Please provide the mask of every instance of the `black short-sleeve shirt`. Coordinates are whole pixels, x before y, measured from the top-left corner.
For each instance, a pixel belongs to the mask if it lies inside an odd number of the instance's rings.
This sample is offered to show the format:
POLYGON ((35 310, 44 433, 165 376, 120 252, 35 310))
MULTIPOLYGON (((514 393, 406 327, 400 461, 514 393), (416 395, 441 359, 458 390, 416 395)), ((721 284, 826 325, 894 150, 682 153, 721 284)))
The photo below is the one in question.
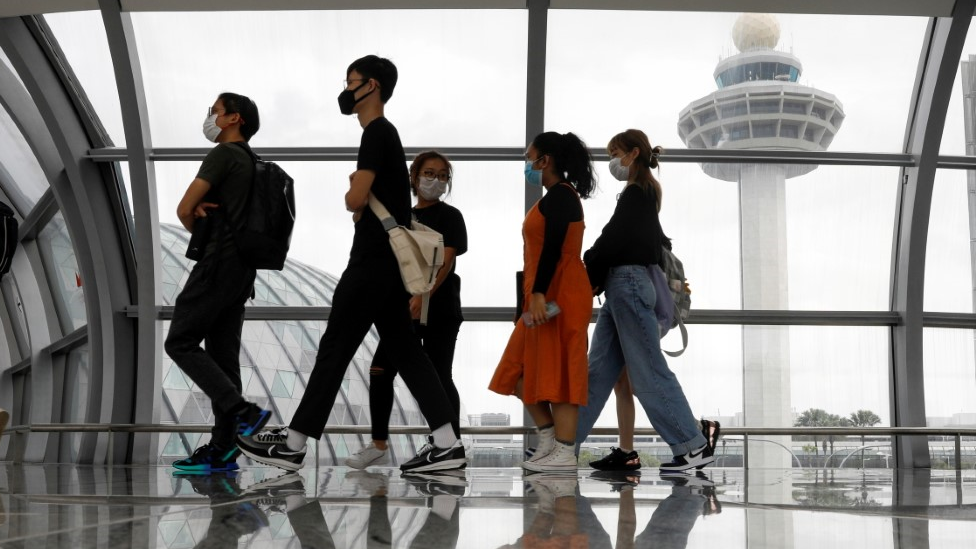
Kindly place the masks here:
POLYGON ((196 177, 206 181, 212 186, 202 201, 218 204, 217 213, 215 218, 218 222, 211 226, 210 239, 206 249, 207 255, 217 252, 220 256, 230 252, 237 253, 233 232, 225 226, 229 223, 231 227, 241 227, 254 175, 254 162, 247 150, 248 144, 244 143, 220 143, 210 151, 202 162, 196 177))
MULTIPOLYGON (((441 233, 444 239, 445 247, 456 249, 456 256, 460 256, 466 252, 468 247, 466 227, 462 213, 456 208, 443 202, 439 202, 424 208, 414 208, 413 213, 417 221, 441 233)), ((460 279, 456 272, 456 261, 449 274, 431 297, 429 305, 429 315, 428 324, 456 323, 462 321, 460 297, 460 279)))
MULTIPOLYGON (((400 225, 409 226, 410 219, 411 199, 409 177, 404 150, 396 128, 383 116, 369 123, 363 130, 357 163, 357 170, 369 170, 376 174, 370 191, 381 202, 400 225)), ((373 254, 380 250, 392 253, 388 236, 372 209, 367 206, 355 226, 355 231, 351 253, 351 257, 360 257, 373 254)))

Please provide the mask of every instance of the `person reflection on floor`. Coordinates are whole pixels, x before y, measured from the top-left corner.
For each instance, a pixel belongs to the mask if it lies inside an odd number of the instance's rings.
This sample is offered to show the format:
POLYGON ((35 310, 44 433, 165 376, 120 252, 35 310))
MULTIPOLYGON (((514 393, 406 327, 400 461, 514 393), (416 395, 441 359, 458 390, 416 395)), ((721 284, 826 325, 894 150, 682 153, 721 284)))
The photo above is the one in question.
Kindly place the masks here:
POLYGON ((427 497, 427 506, 430 511, 424 524, 410 544, 410 549, 456 549, 459 536, 459 518, 460 502, 465 493, 467 485, 466 471, 462 470, 450 470, 425 473, 404 474, 403 478, 422 495, 427 497))
MULTIPOLYGON (((238 484, 237 472, 195 474, 179 470, 173 475, 180 482, 187 482, 196 493, 207 496, 210 500, 211 520, 205 536, 194 546, 199 549, 237 547, 238 541, 242 536, 254 534, 269 524, 267 516, 258 506, 253 498, 248 498, 238 484)), ((176 492, 180 493, 181 489, 178 483, 176 492)))
MULTIPOLYGON (((714 484, 705 473, 699 471, 692 475, 686 473, 662 474, 660 478, 672 484, 672 493, 658 504, 643 532, 635 538, 636 518, 634 503, 634 491, 640 483, 640 471, 596 471, 589 477, 609 483, 612 491, 620 493, 616 544, 612 545, 616 549, 683 549, 687 547, 688 537, 699 516, 706 516, 721 513, 721 505, 716 495, 714 484)), ((590 536, 590 548, 610 548, 609 538, 587 502, 583 501, 577 506, 582 530, 590 536)))
POLYGON ((635 540, 634 546, 638 548, 673 549, 683 549, 687 547, 688 537, 699 516, 704 516, 721 513, 721 505, 717 498, 713 481, 700 471, 693 475, 685 474, 661 475, 661 479, 673 483, 671 495, 661 501, 644 530, 635 540))
POLYGON ((529 497, 534 493, 538 499, 538 511, 522 537, 512 544, 504 545, 501 549, 519 548, 530 549, 579 549, 591 547, 586 533, 581 532, 577 514, 578 482, 575 473, 536 473, 523 477, 529 488, 526 492, 529 497))
POLYGON ((321 505, 317 499, 307 497, 303 477, 297 473, 290 473, 267 479, 248 487, 247 492, 258 498, 256 502, 270 512, 285 513, 294 533, 303 549, 334 549, 335 545, 325 519, 321 505))

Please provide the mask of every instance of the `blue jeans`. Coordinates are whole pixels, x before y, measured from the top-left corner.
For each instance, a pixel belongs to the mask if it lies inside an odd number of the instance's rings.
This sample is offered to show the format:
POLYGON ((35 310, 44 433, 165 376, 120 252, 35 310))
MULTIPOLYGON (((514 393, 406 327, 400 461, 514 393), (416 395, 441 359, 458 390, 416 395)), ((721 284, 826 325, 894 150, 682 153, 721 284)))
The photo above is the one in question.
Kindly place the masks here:
POLYGON ((645 267, 636 265, 612 267, 605 282, 605 302, 600 311, 590 346, 588 377, 588 405, 580 408, 576 441, 578 445, 585 440, 603 409, 623 368, 627 368, 633 390, 656 431, 669 444, 674 456, 683 455, 706 444, 706 440, 700 431, 700 424, 693 414, 677 378, 669 368, 661 351, 659 329, 654 309, 656 298, 654 287, 645 267))

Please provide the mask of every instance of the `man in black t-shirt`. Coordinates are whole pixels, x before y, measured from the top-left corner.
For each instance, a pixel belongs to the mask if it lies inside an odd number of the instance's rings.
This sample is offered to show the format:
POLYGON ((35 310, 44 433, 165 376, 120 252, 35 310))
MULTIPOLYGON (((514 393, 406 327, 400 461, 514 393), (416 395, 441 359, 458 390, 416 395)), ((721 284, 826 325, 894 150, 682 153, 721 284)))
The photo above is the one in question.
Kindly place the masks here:
POLYGON ((397 130, 384 116, 384 106, 391 96, 397 81, 397 68, 387 59, 369 55, 353 62, 347 69, 345 90, 337 97, 342 114, 356 114, 363 129, 356 170, 350 177, 350 187, 345 196, 345 208, 354 214, 355 231, 349 262, 334 291, 331 312, 304 395, 289 427, 262 432, 253 437, 238 436, 240 449, 254 460, 294 471, 300 468, 305 457, 307 437, 320 438, 341 387, 346 370, 369 329, 374 323, 382 341, 397 352, 401 377, 413 395, 433 431, 429 441, 413 459, 401 465, 403 472, 455 469, 466 465, 464 449, 451 427, 452 407, 432 365, 412 327, 408 295, 400 277, 398 263, 381 222, 368 206, 368 198, 371 192, 401 225, 409 225, 411 200, 409 178, 403 149, 397 130))
POLYGON ((260 125, 257 107, 249 98, 233 93, 222 93, 209 110, 203 126, 204 136, 218 145, 209 152, 177 208, 177 216, 189 232, 208 230, 203 255, 194 267, 176 300, 172 321, 165 343, 165 350, 178 366, 211 400, 215 421, 210 442, 200 447, 189 457, 172 463, 175 468, 197 474, 237 470, 239 451, 236 444, 236 434, 250 435, 260 430, 270 418, 270 412, 244 399, 239 360, 245 301, 252 296, 256 271, 242 262, 234 238, 235 228, 241 225, 253 181, 254 165, 247 142, 257 131, 260 125), (206 351, 199 345, 205 341, 206 351))

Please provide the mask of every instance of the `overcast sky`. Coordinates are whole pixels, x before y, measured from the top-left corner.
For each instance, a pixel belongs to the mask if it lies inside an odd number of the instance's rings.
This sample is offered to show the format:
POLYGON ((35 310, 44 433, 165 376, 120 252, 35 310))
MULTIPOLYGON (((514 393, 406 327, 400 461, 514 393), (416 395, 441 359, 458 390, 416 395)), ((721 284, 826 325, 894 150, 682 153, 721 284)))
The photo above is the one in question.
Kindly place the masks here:
MULTIPOLYGON (((199 127, 216 95, 227 90, 251 95, 262 110, 262 127, 252 146, 357 146, 361 131, 355 119, 339 115, 336 100, 348 62, 369 52, 392 58, 400 70, 400 80, 387 111, 407 146, 524 146, 527 12, 414 10, 390 12, 133 13, 148 102, 153 142, 156 147, 207 147, 199 127)), ((602 148, 613 134, 630 127, 640 128, 665 149, 684 148, 676 131, 679 113, 690 103, 715 91, 713 72, 717 61, 735 52, 730 33, 738 14, 565 11, 549 12, 545 129, 576 132, 592 147, 602 148)), ((799 310, 887 310, 898 168, 826 167, 787 182, 786 204, 789 308, 799 310)), ((782 15, 780 49, 793 52, 803 63, 801 83, 837 96, 847 117, 830 148, 836 151, 900 152, 926 20, 915 18, 782 15)), ((708 178, 697 165, 668 163, 665 155, 660 175, 665 191, 661 221, 685 264, 696 308, 741 309, 737 185, 708 178)), ((451 202, 461 209, 468 223, 471 250, 458 262, 465 306, 514 305, 513 272, 521 267, 522 171, 521 162, 459 162, 451 202)), ((789 333, 793 410, 819 407, 843 416, 862 407, 876 411, 888 425, 888 329, 871 327, 775 327, 789 333)), ((353 229, 341 201, 353 163, 281 163, 295 178, 300 203, 292 257, 338 276, 345 265, 353 229)), ((925 308, 934 311, 973 312, 965 172, 945 171, 937 179, 927 258, 925 308)), ((697 415, 726 415, 742 411, 742 328, 696 325, 686 355, 671 361, 697 415)), ((926 405, 929 417, 976 411, 976 371, 972 330, 925 330, 926 405)), ((106 42, 92 37, 101 24, 98 13, 52 15, 47 18, 116 145, 125 144, 106 42)), ((515 399, 494 395, 485 388, 511 329, 510 323, 467 323, 462 327, 454 369, 468 413, 508 411, 519 424, 522 408, 515 399)), ((197 162, 156 163, 160 221, 177 224, 174 207, 196 172, 197 162)), ((587 247, 611 214, 620 185, 598 161, 601 191, 585 205, 587 247)), ((953 90, 942 153, 964 154, 961 93, 958 81, 953 90)), ((599 424, 614 425, 612 400, 599 424)), ((678 346, 676 336, 668 336, 664 348, 678 346)), ((967 43, 964 54, 976 53, 976 43, 967 43)), ((638 425, 649 425, 639 412, 638 425)))

